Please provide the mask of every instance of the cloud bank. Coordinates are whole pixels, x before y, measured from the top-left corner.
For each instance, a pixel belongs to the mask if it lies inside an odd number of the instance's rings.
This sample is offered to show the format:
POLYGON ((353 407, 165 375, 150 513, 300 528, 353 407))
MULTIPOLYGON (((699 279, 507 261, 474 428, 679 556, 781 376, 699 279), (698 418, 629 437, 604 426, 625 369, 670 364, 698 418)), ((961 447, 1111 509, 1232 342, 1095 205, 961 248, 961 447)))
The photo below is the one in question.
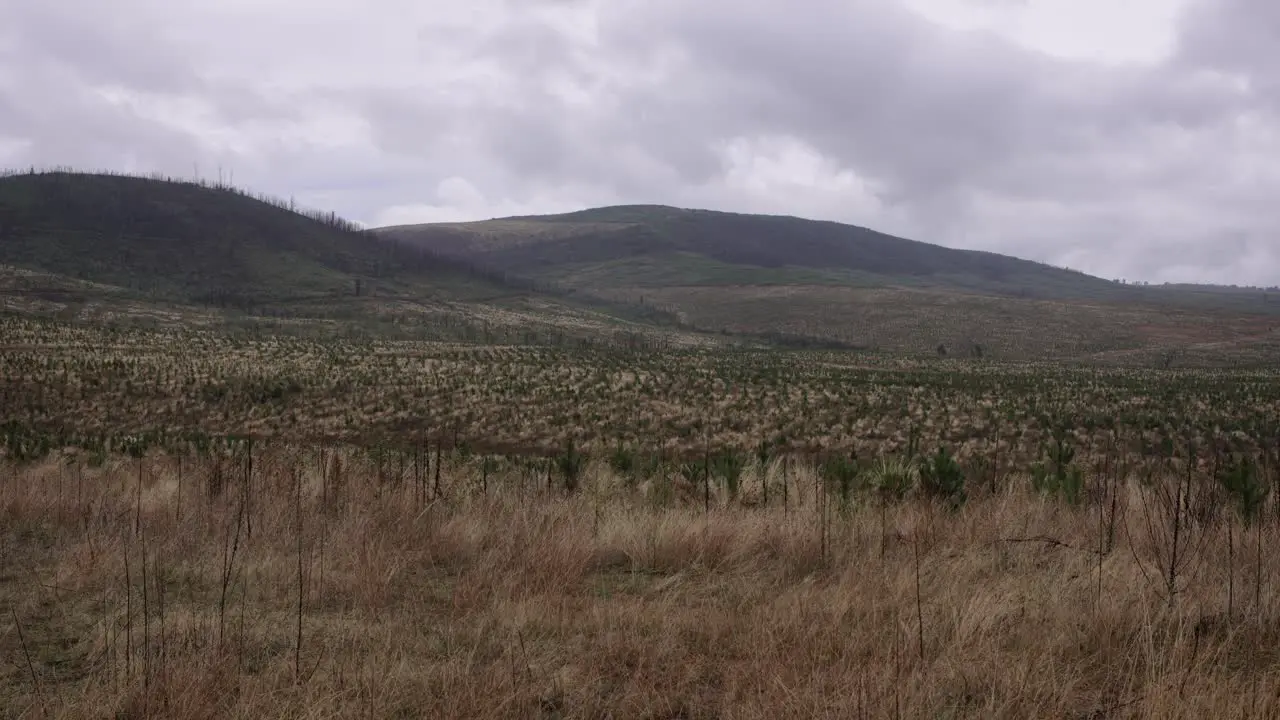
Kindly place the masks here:
POLYGON ((833 219, 935 243, 1015 254, 1114 278, 1280 285, 1280 216, 1271 209, 1280 189, 1280 45, 1280 8, 1248 0, 1133 1, 1122 13, 1101 0, 803 0, 798 6, 757 0, 482 0, 451 5, 379 0, 364 3, 288 0, 118 0, 114 2, 0 0, 0 163, 234 177, 234 182, 373 224, 472 219, 636 202, 833 219))

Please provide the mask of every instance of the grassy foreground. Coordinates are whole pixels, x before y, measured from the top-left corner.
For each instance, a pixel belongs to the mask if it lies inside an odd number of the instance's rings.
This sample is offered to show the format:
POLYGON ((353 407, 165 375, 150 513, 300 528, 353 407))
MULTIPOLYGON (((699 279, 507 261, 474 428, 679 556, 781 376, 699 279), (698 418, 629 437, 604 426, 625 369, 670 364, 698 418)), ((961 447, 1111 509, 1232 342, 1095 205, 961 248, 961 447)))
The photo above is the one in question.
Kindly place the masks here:
POLYGON ((592 461, 572 495, 534 462, 445 454, 389 463, 364 453, 290 446, 200 457, 109 458, 103 463, 56 457, 0 471, 0 714, 5 717, 326 718, 595 718, 964 717, 985 718, 1272 717, 1280 712, 1280 628, 1274 591, 1277 510, 1269 504, 1249 521, 1195 488, 1212 486, 1173 465, 1157 478, 1087 476, 1083 501, 1074 506, 1033 493, 1027 476, 1010 475, 954 511, 910 491, 901 499, 862 490, 847 501, 823 491, 815 469, 799 462, 749 463, 734 500, 666 473, 628 481, 592 461))

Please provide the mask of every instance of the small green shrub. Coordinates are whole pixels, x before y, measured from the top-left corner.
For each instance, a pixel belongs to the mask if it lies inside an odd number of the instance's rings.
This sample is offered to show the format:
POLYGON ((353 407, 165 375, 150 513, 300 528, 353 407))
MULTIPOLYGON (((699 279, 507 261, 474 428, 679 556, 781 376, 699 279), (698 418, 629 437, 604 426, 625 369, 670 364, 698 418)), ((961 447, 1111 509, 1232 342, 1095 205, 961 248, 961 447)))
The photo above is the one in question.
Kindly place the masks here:
POLYGON ((1234 500, 1241 515, 1246 524, 1251 525, 1258 519, 1271 492, 1270 484, 1262 478, 1255 460, 1247 455, 1228 456, 1219 475, 1219 482, 1234 500))
POLYGON ((842 510, 848 508, 851 495, 860 472, 860 468, 854 458, 837 455, 827 459, 820 468, 820 472, 828 489, 834 486, 838 491, 842 506, 842 510))
POLYGON ((946 502, 953 509, 961 507, 967 500, 964 472, 946 448, 942 446, 934 456, 921 460, 919 469, 921 489, 928 497, 946 502))
POLYGON ((557 460, 564 482, 565 491, 574 492, 578 488, 582 473, 585 467, 587 459, 585 455, 577 451, 572 441, 567 444, 565 451, 557 460))
POLYGON ((1082 471, 1074 465, 1061 466, 1057 465, 1050 466, 1043 462, 1037 462, 1031 468, 1031 478, 1033 487, 1039 493, 1055 497, 1059 497, 1074 505, 1078 505, 1082 501, 1084 481, 1082 471))
POLYGON ((632 479, 637 468, 636 458, 634 452, 619 442, 612 451, 609 457, 609 464, 612 470, 620 476, 628 479, 632 479))
POLYGON ((1047 461, 1041 461, 1034 464, 1031 469, 1032 484, 1037 492, 1061 498, 1073 505, 1080 504, 1084 496, 1084 482, 1083 471, 1074 464, 1075 450, 1067 441, 1065 428, 1059 427, 1054 433, 1053 441, 1047 449, 1047 461))
POLYGON ((737 497, 740 487, 741 477, 746 465, 746 461, 744 457, 734 451, 726 451, 714 457, 712 463, 714 473, 724 481, 726 489, 731 499, 737 497))
POLYGON ((888 503, 901 502, 911 491, 915 487, 917 479, 917 471, 914 465, 905 459, 893 457, 884 457, 879 460, 874 467, 869 478, 869 483, 881 500, 888 503))

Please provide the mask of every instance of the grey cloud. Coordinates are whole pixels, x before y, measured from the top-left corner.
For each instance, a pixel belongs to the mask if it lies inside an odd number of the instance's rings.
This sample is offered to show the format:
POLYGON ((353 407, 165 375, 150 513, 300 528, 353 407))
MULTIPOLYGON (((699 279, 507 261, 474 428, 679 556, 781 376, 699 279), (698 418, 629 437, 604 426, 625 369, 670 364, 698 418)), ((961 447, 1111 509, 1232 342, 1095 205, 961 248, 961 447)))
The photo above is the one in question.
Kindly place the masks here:
MULTIPOLYGON (((715 125, 714 132, 795 134, 856 170, 890 182, 893 195, 913 199, 944 191, 994 168, 1032 156, 1070 155, 1149 130, 1153 123, 1205 124, 1219 120, 1220 110, 1202 110, 1222 98, 1192 93, 1174 78, 1153 78, 1154 73, 1113 73, 1035 55, 988 37, 966 36, 928 26, 901 11, 884 10, 881 3, 815 3, 807 13, 770 13, 768 2, 732 3, 711 1, 689 10, 674 2, 648 3, 647 23, 617 22, 628 34, 679 37, 690 58, 685 68, 691 74, 713 77, 736 90, 717 94, 720 113, 736 119, 715 125)), ((721 82, 703 82, 710 92, 721 82)))
POLYGON ((1019 112, 1019 88, 1032 77, 1024 64, 950 50, 953 39, 881 4, 818 2, 803 13, 777 13, 765 2, 734 4, 712 1, 687 11, 672 1, 648 4, 643 22, 617 22, 620 34, 678 38, 688 59, 676 83, 696 76, 701 91, 713 97, 718 117, 733 118, 706 128, 710 134, 795 134, 861 172, 891 183, 900 193, 924 192, 954 180, 958 168, 978 163, 993 139, 1012 136, 1003 129, 1019 112))
MULTIPOLYGON (((1091 271, 1158 275, 1164 249, 1189 246, 1213 249, 1224 236, 1240 237, 1236 223, 1254 227, 1240 253, 1206 251, 1205 263, 1235 257, 1272 258, 1261 246, 1272 225, 1257 194, 1241 186, 1239 172, 1248 155, 1236 120, 1252 107, 1252 98, 1240 89, 1175 66, 1107 68, 1041 56, 981 34, 959 35, 874 3, 811 3, 805 13, 775 14, 766 3, 700 3, 695 11, 675 2, 655 2, 613 24, 618 35, 634 53, 646 49, 645 37, 675 38, 686 58, 676 82, 695 76, 721 80, 734 89, 716 94, 721 116, 735 119, 708 127, 704 141, 724 132, 743 134, 787 133, 803 139, 842 165, 884 183, 884 201, 908 207, 931 241, 963 240, 1056 262, 1071 245, 1100 248, 1088 256, 1091 271), (970 199, 975 190, 1014 200, 1005 213, 988 218, 970 199), (1125 267, 1110 267, 1108 246, 1144 247, 1125 267), (1203 181, 1207 175, 1243 194, 1228 204, 1203 181), (1192 207, 1198 220, 1170 227, 1160 216, 1192 207), (1140 218, 1150 224, 1116 222, 1125 217, 1140 218)), ((1273 263, 1264 266, 1239 264, 1232 269, 1251 280, 1276 274, 1273 263)))
POLYGON ((155 9, 162 6, 140 0, 109 8, 99 3, 19 3, 5 9, 5 18, 18 31, 10 33, 0 45, 0 64, 20 70, 7 77, 0 76, 0 107, 4 107, 4 131, 30 141, 21 159, 36 165, 65 164, 91 169, 129 166, 177 174, 190 174, 193 165, 212 164, 216 159, 205 146, 199 133, 166 123, 138 109, 139 104, 195 100, 211 113, 211 122, 225 127, 269 118, 280 120, 298 117, 286 98, 272 99, 247 87, 205 78, 170 35, 155 9))
POLYGON ((421 212, 431 217, 610 201, 667 203, 777 212, 794 202, 805 214, 867 225, 936 242, 1004 251, 1112 276, 1276 283, 1280 261, 1271 239, 1280 228, 1270 209, 1280 178, 1262 159, 1280 153, 1280 123, 1269 33, 1280 23, 1280 11, 1251 0, 1199 0, 1184 20, 1173 58, 1158 65, 1106 66, 1040 55, 990 33, 953 31, 886 0, 810 0, 791 10, 767 0, 494 0, 447 7, 387 0, 358 11, 340 2, 164 3, 153 0, 43 4, 0 0, 13 24, 0 34, 0 66, 20 64, 23 73, 0 73, 0 135, 28 142, 15 152, 23 162, 121 166, 131 158, 156 169, 183 172, 193 163, 234 165, 242 182, 363 220, 421 212), (812 192, 783 178, 734 185, 729 172, 793 172, 782 159, 768 157, 767 170, 733 166, 728 146, 766 153, 789 147, 823 160, 809 172, 812 192), (145 98, 200 101, 218 130, 140 115, 100 97, 103 87, 117 87, 145 98))
POLYGON ((1271 69, 1271 62, 1277 54, 1275 38, 1280 28, 1280 5, 1256 0, 1194 0, 1189 10, 1183 15, 1180 25, 1180 41, 1175 60, 1179 62, 1266 77, 1271 69))
POLYGON ((188 62, 178 50, 165 42, 163 30, 153 22, 150 13, 116 12, 105 4, 93 3, 12 2, 4 15, 18 30, 10 61, 17 63, 38 62, 65 68, 87 83, 120 84, 139 90, 163 92, 201 92, 201 80, 190 68, 188 62))

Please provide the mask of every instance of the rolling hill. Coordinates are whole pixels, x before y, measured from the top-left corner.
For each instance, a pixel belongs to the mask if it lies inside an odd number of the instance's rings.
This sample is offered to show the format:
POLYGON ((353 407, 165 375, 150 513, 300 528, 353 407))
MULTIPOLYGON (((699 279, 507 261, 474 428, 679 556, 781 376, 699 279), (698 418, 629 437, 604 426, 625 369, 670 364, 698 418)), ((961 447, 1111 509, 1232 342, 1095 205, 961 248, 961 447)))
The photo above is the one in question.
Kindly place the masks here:
POLYGON ((226 186, 159 178, 58 171, 0 176, 0 309, 75 317, 103 307, 111 314, 207 321, 227 312, 258 317, 352 321, 365 330, 376 327, 413 335, 457 339, 517 339, 552 334, 586 335, 622 331, 648 332, 665 317, 659 312, 601 298, 575 299, 551 286, 480 268, 469 262, 363 230, 331 213, 295 210, 290 203, 226 186))
POLYGON ((254 324, 276 330, 490 342, 636 342, 636 338, 688 345, 768 341, 789 346, 840 346, 921 355, 1169 365, 1182 357, 1199 364, 1274 363, 1280 356, 1280 303, 1270 291, 1234 288, 1130 286, 1007 256, 940 247, 837 223, 649 206, 601 208, 563 215, 364 230, 328 212, 298 211, 291 203, 224 186, 159 178, 54 171, 0 176, 0 310, 82 320, 126 318, 152 323, 254 324))
POLYGON ((448 278, 468 275, 463 263, 367 233, 334 215, 294 212, 280 202, 249 195, 238 189, 139 177, 57 172, 0 177, 0 263, 123 288, 143 297, 200 304, 249 307, 275 302, 359 294, 380 284, 395 287, 427 286, 448 278))
POLYGON ((490 268, 552 282, 593 296, 653 305, 702 330, 814 338, 854 346, 910 353, 963 353, 1019 359, 1089 360, 1099 357, 1141 357, 1143 362, 1170 363, 1170 357, 1194 355, 1208 345, 1225 358, 1238 349, 1253 361, 1268 361, 1279 340, 1273 330, 1280 318, 1280 293, 1194 286, 1160 287, 1122 284, 1066 269, 994 253, 948 248, 833 222, 644 205, 592 209, 560 215, 515 217, 476 222, 398 226, 376 229, 379 234, 490 268))
POLYGON ((618 206, 560 215, 508 218, 479 222, 378 228, 378 233, 495 268, 559 280, 581 287, 704 285, 771 285, 821 284, 867 286, 902 285, 944 287, 1023 297, 1095 298, 1119 291, 1125 286, 1081 273, 994 253, 949 248, 892 236, 856 226, 784 216, 755 215, 655 206, 618 206))

